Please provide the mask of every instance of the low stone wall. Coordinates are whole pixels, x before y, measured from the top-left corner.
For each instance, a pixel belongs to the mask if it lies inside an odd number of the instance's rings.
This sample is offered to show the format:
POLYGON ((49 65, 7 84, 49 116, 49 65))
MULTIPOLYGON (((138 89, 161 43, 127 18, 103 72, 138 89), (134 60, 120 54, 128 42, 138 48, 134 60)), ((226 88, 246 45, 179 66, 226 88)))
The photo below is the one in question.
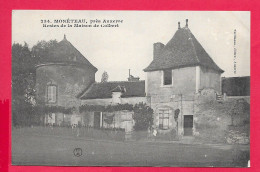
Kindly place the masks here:
POLYGON ((249 144, 250 142, 250 137, 249 139, 250 132, 249 134, 250 129, 250 125, 248 124, 241 126, 229 126, 229 129, 226 134, 226 142, 229 144, 249 144))
POLYGON ((231 100, 236 101, 234 100, 242 99, 246 100, 250 105, 250 96, 226 96, 226 100, 230 101, 231 100))
POLYGON ((250 143, 249 138, 246 133, 241 133, 238 131, 230 130, 227 135, 226 140, 228 144, 248 144, 250 143))
POLYGON ((226 99, 225 101, 219 102, 215 99, 214 90, 207 90, 203 90, 200 94, 196 95, 194 105, 194 130, 193 134, 194 134, 196 140, 200 142, 222 143, 237 144, 249 144, 249 127, 244 126, 250 124, 244 124, 244 121, 248 121, 249 116, 245 113, 240 114, 240 116, 236 116, 233 121, 235 127, 229 127, 232 123, 230 113, 231 110, 237 102, 237 99, 226 99))

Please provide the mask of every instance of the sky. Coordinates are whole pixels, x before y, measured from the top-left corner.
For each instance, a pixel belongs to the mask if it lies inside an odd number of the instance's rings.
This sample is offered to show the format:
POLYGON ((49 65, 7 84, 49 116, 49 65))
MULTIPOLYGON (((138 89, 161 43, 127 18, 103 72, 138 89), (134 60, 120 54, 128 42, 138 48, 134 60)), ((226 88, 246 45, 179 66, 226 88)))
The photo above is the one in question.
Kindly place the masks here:
POLYGON ((58 41, 62 41, 65 33, 68 40, 99 70, 96 74, 96 81, 99 82, 104 71, 109 75, 108 81, 123 81, 128 79, 128 70, 131 69, 132 76, 138 76, 144 81, 146 73, 142 70, 147 67, 151 62, 153 58, 153 43, 158 42, 165 44, 171 39, 178 28, 178 22, 181 21, 181 27, 185 27, 185 20, 189 18, 189 28, 194 35, 218 66, 225 71, 222 75, 223 77, 250 76, 250 12, 228 11, 217 12, 199 11, 70 11, 54 10, 56 11, 34 10, 14 10, 12 14, 12 43, 19 43, 24 44, 25 41, 31 47, 41 40, 47 41, 56 39, 58 41), (40 20, 50 20, 53 24, 54 20, 65 20, 68 19, 85 19, 86 21, 93 20, 124 20, 118 27, 69 27, 44 27, 40 20), (236 73, 234 73, 234 64, 236 61, 236 73), (234 59, 234 47, 236 50, 236 56, 234 59), (236 45, 234 45, 234 36, 235 38, 236 45), (236 29, 236 34, 233 33, 236 29))

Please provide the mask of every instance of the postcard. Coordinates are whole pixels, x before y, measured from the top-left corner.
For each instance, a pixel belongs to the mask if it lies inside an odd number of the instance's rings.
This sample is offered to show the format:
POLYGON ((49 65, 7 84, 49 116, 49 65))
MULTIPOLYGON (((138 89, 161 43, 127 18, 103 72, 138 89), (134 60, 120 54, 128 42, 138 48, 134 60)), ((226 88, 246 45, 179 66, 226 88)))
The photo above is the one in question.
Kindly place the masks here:
POLYGON ((250 11, 102 11, 72 10, 12 10, 12 102, 11 163, 15 166, 25 165, 40 166, 111 166, 182 167, 250 167, 250 11))

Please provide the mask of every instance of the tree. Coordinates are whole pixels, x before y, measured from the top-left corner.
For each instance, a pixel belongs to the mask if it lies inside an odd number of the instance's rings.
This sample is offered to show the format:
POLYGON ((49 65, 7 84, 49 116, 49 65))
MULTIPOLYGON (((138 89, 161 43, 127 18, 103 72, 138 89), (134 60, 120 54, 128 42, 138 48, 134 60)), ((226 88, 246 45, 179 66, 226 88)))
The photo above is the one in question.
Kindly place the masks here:
POLYGON ((48 59, 51 48, 52 50, 57 45, 57 41, 52 40, 48 42, 44 41, 40 41, 30 50, 27 43, 23 45, 16 43, 12 44, 12 107, 13 125, 28 125, 33 123, 33 121, 40 121, 36 118, 40 118, 35 111, 35 106, 37 106, 35 99, 36 90, 35 89, 35 84, 36 76, 35 65, 40 62, 45 61, 48 59))
POLYGON ((13 121, 14 125, 18 125, 22 123, 26 125, 32 118, 29 116, 33 114, 33 110, 32 107, 35 103, 35 88, 34 90, 35 82, 35 72, 34 67, 35 63, 35 59, 31 57, 31 52, 29 48, 28 49, 28 44, 24 43, 24 45, 23 45, 15 43, 12 46, 12 107, 13 121))
POLYGON ((109 77, 107 72, 105 70, 102 75, 101 82, 102 83, 107 82, 108 81, 108 77, 109 77))
POLYGON ((47 42, 48 41, 41 40, 43 41, 40 41, 35 45, 32 47, 32 56, 36 61, 36 63, 43 62, 50 60, 51 60, 52 54, 51 55, 52 50, 56 48, 58 44, 59 43, 55 40, 51 40, 47 42))
POLYGON ((136 131, 145 130, 146 130, 153 125, 153 109, 152 109, 144 103, 139 103, 134 106, 134 113, 133 118, 135 122, 134 128, 136 131))

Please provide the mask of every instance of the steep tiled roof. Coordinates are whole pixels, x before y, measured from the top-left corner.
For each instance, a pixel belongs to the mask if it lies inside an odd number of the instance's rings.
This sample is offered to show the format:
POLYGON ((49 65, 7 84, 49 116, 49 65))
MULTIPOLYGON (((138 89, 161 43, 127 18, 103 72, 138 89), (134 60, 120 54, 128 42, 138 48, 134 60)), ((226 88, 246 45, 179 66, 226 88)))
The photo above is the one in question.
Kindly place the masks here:
POLYGON ((90 86, 90 88, 85 91, 81 96, 78 96, 82 99, 97 99, 108 98, 112 98, 112 92, 116 91, 119 87, 121 92, 122 91, 122 95, 121 97, 145 97, 145 82, 143 81, 114 81, 114 82, 94 83, 90 86), (122 88, 124 89, 123 91, 120 89, 122 88))
POLYGON ((158 57, 153 60, 148 67, 144 69, 145 72, 149 71, 153 71, 165 69, 173 69, 191 66, 195 66, 198 65, 206 67, 222 73, 224 71, 218 67, 201 45, 193 35, 188 27, 183 27, 185 28, 179 28, 176 32, 173 37, 165 46, 161 51, 158 57))
POLYGON ((65 35, 64 34, 64 39, 58 43, 56 47, 49 52, 49 57, 46 57, 47 61, 46 59, 45 63, 61 63, 79 65, 83 65, 95 71, 97 71, 97 68, 92 65, 74 46, 67 40, 65 35))

